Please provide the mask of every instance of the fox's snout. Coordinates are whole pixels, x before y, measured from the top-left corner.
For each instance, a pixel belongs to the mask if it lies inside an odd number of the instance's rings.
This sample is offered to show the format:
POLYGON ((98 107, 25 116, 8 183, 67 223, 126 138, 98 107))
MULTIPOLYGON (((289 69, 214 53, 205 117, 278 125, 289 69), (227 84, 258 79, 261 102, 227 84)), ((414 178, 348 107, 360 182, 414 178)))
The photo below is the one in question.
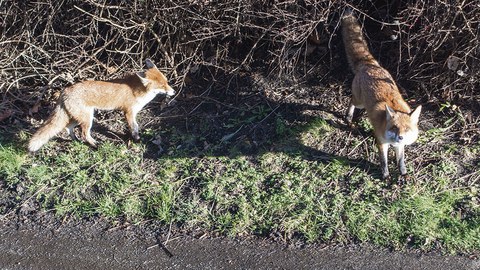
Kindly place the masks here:
POLYGON ((175 91, 172 87, 168 86, 166 93, 166 95, 170 97, 170 96, 174 96, 176 92, 175 91))
POLYGON ((409 145, 415 142, 418 136, 418 130, 414 128, 413 128, 409 130, 410 131, 399 133, 388 130, 385 134, 386 141, 394 146, 397 145, 409 145))

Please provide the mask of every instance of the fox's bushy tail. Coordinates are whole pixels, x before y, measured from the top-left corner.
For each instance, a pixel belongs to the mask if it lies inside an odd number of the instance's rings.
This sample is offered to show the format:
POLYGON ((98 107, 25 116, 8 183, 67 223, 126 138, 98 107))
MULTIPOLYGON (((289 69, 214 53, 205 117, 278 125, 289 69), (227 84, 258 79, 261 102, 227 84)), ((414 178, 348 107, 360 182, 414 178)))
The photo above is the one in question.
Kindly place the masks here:
POLYGON ((342 16, 341 24, 342 26, 342 36, 348 61, 354 73, 357 73, 358 67, 362 64, 378 64, 370 52, 366 41, 362 32, 362 29, 351 9, 347 9, 342 16))
POLYGON ((28 149, 31 153, 36 151, 53 137, 64 129, 68 125, 70 118, 67 113, 65 109, 61 105, 57 105, 54 111, 51 116, 47 119, 46 123, 33 135, 29 142, 28 149))

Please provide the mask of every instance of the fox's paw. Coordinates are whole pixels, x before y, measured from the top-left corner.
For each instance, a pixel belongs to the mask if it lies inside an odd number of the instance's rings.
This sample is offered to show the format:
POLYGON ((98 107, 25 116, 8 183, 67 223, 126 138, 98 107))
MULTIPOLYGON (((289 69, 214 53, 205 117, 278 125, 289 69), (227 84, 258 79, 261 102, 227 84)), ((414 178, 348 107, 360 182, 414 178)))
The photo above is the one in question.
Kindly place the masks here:
POLYGON ((139 142, 140 141, 140 137, 138 133, 133 133, 132 136, 132 140, 133 138, 134 142, 139 142))
POLYGON ((346 115, 345 114, 344 119, 345 124, 349 125, 349 126, 353 124, 352 117, 348 115, 346 115))
POLYGON ((400 186, 404 185, 408 182, 410 181, 410 176, 407 174, 402 174, 404 175, 400 175, 397 180, 397 184, 400 186))
POLYGON ((347 116, 344 117, 344 122, 348 128, 349 127, 351 129, 356 129, 357 127, 356 123, 353 120, 353 118, 347 115, 347 116))
POLYGON ((97 148, 98 150, 98 145, 95 143, 91 144, 93 143, 88 143, 88 145, 92 148, 96 150, 97 148))
POLYGON ((92 139, 88 139, 87 141, 86 139, 86 143, 91 147, 94 149, 98 149, 98 148, 96 140, 92 139))

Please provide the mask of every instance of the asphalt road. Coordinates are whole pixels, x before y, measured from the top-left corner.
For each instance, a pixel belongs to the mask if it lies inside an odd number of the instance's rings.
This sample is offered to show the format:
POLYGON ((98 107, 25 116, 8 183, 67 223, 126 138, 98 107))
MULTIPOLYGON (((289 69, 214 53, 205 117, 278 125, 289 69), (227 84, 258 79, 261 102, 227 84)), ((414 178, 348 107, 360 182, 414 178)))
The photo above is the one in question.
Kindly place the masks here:
POLYGON ((480 270, 480 261, 461 256, 442 256, 438 254, 423 254, 416 252, 391 252, 387 250, 364 247, 291 248, 281 244, 258 240, 241 241, 224 238, 195 238, 188 236, 169 237, 165 246, 159 246, 155 236, 138 237, 127 229, 103 230, 90 230, 82 227, 68 226, 55 229, 27 229, 9 224, 2 224, 0 231, 0 269, 7 269, 330 269, 423 269, 428 270, 465 269, 480 270))

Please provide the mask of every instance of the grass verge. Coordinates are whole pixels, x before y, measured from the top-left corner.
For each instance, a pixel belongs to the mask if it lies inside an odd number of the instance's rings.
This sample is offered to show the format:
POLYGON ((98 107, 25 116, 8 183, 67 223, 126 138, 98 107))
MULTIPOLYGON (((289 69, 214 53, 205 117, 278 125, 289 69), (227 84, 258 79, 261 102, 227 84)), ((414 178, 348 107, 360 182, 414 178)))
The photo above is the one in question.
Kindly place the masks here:
MULTIPOLYGON (((459 186, 457 164, 448 159, 428 164, 419 169, 412 180, 399 190, 376 178, 376 173, 359 162, 340 155, 322 155, 325 145, 340 134, 324 120, 316 119, 298 128, 283 124, 284 119, 275 119, 276 126, 281 128, 282 138, 275 141, 269 150, 263 150, 254 155, 240 155, 234 145, 219 141, 216 147, 231 150, 231 155, 199 155, 171 146, 168 152, 154 159, 144 157, 145 144, 127 145, 104 142, 95 152, 80 142, 68 143, 62 150, 60 143, 52 141, 35 156, 27 156, 22 147, 25 140, 15 143, 0 138, 0 176, 5 180, 2 189, 24 190, 26 197, 33 197, 43 209, 52 210, 60 217, 71 215, 82 217, 101 216, 114 221, 125 220, 136 223, 149 219, 155 219, 167 224, 174 223, 186 229, 201 228, 232 236, 252 235, 273 235, 286 241, 298 237, 308 242, 341 243, 366 242, 397 249, 412 247, 428 251, 436 249, 451 253, 476 251, 480 245, 480 215, 477 184, 459 186)), ((191 139, 174 128, 161 133, 175 139, 175 145, 191 139)))

